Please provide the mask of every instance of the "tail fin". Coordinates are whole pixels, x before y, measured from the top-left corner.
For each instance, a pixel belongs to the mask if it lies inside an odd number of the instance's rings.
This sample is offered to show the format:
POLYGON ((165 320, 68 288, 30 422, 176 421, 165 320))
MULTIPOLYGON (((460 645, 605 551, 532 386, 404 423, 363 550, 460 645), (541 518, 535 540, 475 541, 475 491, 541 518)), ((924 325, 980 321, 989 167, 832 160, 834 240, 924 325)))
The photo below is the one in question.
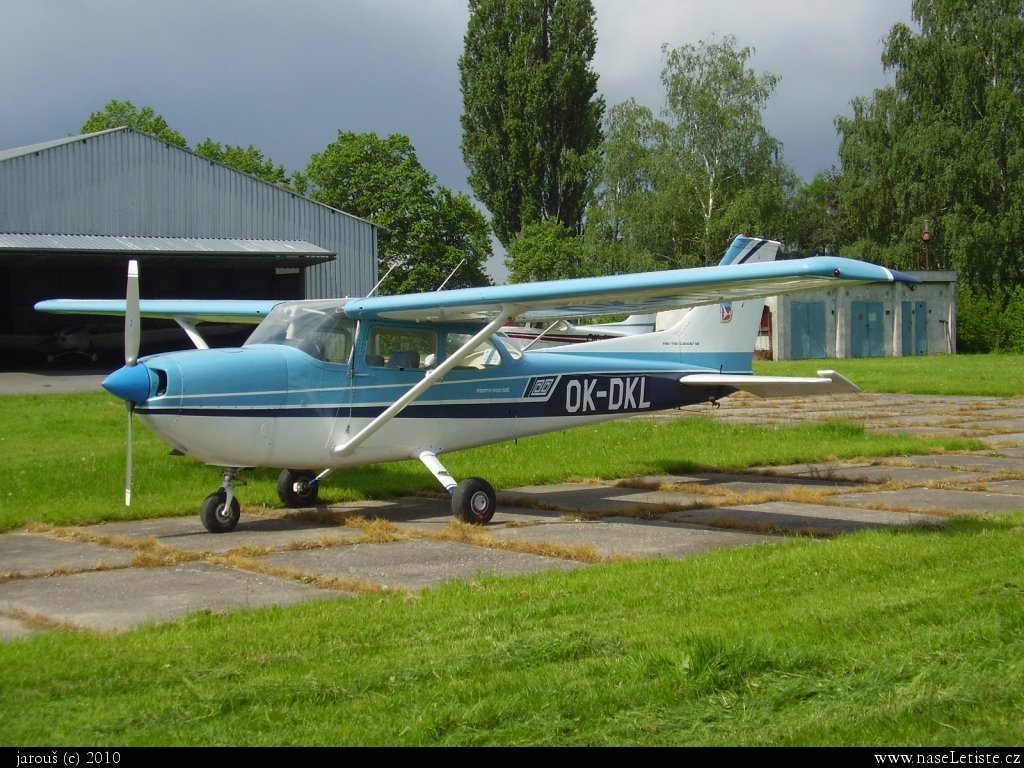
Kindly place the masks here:
MULTIPOLYGON (((682 314, 681 318, 671 317, 669 327, 655 332, 588 344, 574 345, 570 351, 584 353, 609 353, 658 358, 728 373, 749 373, 752 369, 753 355, 765 304, 762 298, 699 306, 676 312, 659 313, 657 328, 665 327, 665 316, 682 314)), ((725 266, 775 261, 780 242, 740 235, 735 239, 719 264, 725 266)))
MULTIPOLYGON (((690 308, 676 324, 664 332, 668 336, 676 336, 681 354, 681 362, 726 372, 751 372, 753 355, 762 319, 765 301, 760 298, 690 308)), ((780 244, 776 241, 738 236, 723 257, 720 266, 775 261, 780 244)))

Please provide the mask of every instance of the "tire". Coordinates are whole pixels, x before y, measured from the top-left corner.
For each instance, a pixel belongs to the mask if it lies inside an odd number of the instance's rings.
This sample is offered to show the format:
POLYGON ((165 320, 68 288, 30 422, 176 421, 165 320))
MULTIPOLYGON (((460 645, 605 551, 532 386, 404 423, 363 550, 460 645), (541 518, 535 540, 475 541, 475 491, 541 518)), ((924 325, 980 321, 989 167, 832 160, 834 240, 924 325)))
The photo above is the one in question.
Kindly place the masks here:
POLYGON ((280 499, 288 508, 310 507, 316 504, 319 491, 319 483, 308 485, 316 477, 316 473, 310 470, 293 470, 285 469, 280 473, 277 484, 277 491, 280 499), (294 483, 305 483, 305 490, 295 491, 294 483))
POLYGON ((493 487, 484 479, 477 477, 472 477, 464 480, 457 485, 452 497, 452 507, 454 518, 464 522, 474 524, 487 524, 492 518, 496 508, 496 496, 493 487))
POLYGON ((201 520, 207 531, 211 533, 226 533, 232 531, 239 522, 240 514, 240 506, 237 498, 233 497, 230 506, 226 506, 227 493, 222 489, 211 494, 204 500, 201 510, 201 520))

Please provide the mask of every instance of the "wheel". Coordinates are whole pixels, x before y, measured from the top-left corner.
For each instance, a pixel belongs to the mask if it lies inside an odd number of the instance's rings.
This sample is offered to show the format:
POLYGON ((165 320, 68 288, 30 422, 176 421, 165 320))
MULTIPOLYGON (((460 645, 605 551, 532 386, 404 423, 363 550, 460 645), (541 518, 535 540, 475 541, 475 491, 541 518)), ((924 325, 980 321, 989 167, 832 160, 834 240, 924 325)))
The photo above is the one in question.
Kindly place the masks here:
POLYGON ((464 480, 457 485, 452 497, 452 503, 453 515, 460 521, 476 524, 485 524, 491 520, 494 514, 496 506, 496 496, 493 487, 484 479, 477 477, 472 477, 464 480))
POLYGON ((233 497, 230 506, 226 505, 226 492, 222 489, 211 494, 204 500, 201 511, 201 519, 204 526, 210 533, 224 533, 232 531, 240 520, 240 506, 237 498, 233 497))
POLYGON ((317 500, 319 489, 319 483, 310 483, 316 478, 316 473, 310 470, 294 470, 284 469, 279 476, 277 484, 277 491, 280 499, 287 506, 291 508, 314 506, 317 500))

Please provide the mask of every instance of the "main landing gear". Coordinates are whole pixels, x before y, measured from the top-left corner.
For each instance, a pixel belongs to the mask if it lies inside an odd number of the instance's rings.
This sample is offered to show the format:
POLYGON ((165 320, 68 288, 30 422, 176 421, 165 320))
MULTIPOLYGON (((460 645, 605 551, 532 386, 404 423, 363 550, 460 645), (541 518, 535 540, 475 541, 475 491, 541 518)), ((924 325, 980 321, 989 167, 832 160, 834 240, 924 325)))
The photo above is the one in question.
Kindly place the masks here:
POLYGON ((474 524, 487 524, 492 518, 496 508, 496 495, 492 486, 484 479, 477 477, 470 477, 456 484, 451 475, 432 451, 422 451, 414 455, 431 471, 435 477, 452 495, 452 514, 459 521, 474 524))
POLYGON ((285 469, 280 473, 277 483, 277 490, 280 500, 290 508, 315 506, 318 497, 320 477, 312 470, 299 470, 285 469))
POLYGON ((452 494, 452 509, 454 517, 463 522, 474 524, 487 524, 492 518, 496 508, 496 495, 492 486, 484 479, 477 477, 470 477, 457 484, 452 494))

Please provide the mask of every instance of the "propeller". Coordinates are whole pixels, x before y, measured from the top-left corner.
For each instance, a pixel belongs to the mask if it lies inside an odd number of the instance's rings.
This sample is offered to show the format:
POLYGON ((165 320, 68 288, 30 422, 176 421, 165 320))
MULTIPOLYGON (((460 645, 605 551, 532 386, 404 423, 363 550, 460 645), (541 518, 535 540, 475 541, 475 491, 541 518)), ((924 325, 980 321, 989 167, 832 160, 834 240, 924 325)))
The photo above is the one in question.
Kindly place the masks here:
MULTIPOLYGON (((141 328, 139 280, 138 263, 131 259, 128 264, 125 315, 125 366, 131 368, 137 364, 141 341, 141 328)), ((126 403, 128 420, 125 485, 125 505, 130 507, 132 487, 132 445, 133 411, 136 403, 127 398, 126 403)))

